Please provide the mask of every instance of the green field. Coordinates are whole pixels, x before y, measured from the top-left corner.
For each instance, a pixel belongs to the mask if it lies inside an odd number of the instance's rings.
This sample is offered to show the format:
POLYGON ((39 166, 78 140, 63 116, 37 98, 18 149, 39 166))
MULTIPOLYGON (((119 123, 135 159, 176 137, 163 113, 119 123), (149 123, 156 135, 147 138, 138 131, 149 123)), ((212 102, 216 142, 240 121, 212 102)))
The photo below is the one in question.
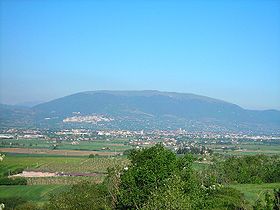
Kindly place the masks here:
POLYGON ((58 157, 46 156, 12 155, 14 156, 7 155, 4 160, 0 165, 0 175, 6 174, 16 169, 21 168, 26 170, 35 171, 63 172, 68 173, 99 173, 101 174, 91 177, 37 177, 27 178, 27 185, 8 186, 0 185, 0 198, 18 196, 22 197, 27 200, 38 202, 43 202, 48 200, 49 193, 56 193, 64 189, 67 189, 71 184, 75 184, 84 181, 88 181, 98 183, 102 182, 108 167, 119 165, 125 166, 129 163, 127 159, 123 157, 106 157, 108 158, 100 157, 91 158, 83 157, 58 157))
MULTIPOLYGON (((80 157, 51 157, 43 156, 41 157, 37 156, 33 157, 27 156, 9 156, 8 154, 0 165, 0 176, 7 175, 14 173, 16 169, 22 169, 32 171, 53 172, 76 173, 100 173, 100 176, 92 177, 87 178, 91 180, 96 180, 96 182, 100 182, 104 177, 104 173, 106 173, 108 168, 113 167, 119 165, 123 167, 129 163, 127 159, 123 157, 98 157, 94 158, 80 157)), ((44 178, 29 178, 30 182, 28 183, 36 184, 65 184, 67 178, 63 177, 54 177, 50 179, 44 178)), ((70 184, 76 183, 77 181, 83 179, 80 177, 70 177, 70 184)))
POLYGON ((30 186, 26 185, 10 186, 2 186, 4 185, 0 186, 0 199, 2 198, 13 197, 18 196, 30 201, 39 202, 43 202, 48 200, 48 197, 50 193, 58 193, 68 188, 70 186, 58 185, 34 185, 30 186))
POLYGON ((253 144, 252 142, 250 143, 244 143, 236 145, 230 145, 232 144, 225 145, 221 144, 211 145, 205 145, 208 147, 212 149, 213 149, 214 152, 222 154, 231 155, 239 155, 237 156, 246 155, 255 155, 259 154, 272 155, 279 155, 280 153, 280 145, 259 144, 253 144), (227 147, 234 148, 234 150, 228 149, 229 150, 224 150, 223 147, 227 147))
POLYGON ((76 141, 74 142, 78 144, 73 144, 73 141, 54 141, 43 139, 4 139, 6 140, 1 139, 0 142, 0 147, 5 148, 32 148, 49 149, 53 149, 53 148, 61 150, 76 150, 99 151, 104 151, 102 150, 111 151, 122 152, 125 150, 133 148, 131 147, 133 146, 127 145, 128 141, 128 139, 123 139, 105 140, 83 141, 76 141))
POLYGON ((252 204, 261 196, 263 196, 265 192, 270 191, 274 190, 272 189, 280 188, 280 183, 266 183, 262 184, 234 184, 229 186, 240 191, 244 194, 246 200, 247 200, 252 204))

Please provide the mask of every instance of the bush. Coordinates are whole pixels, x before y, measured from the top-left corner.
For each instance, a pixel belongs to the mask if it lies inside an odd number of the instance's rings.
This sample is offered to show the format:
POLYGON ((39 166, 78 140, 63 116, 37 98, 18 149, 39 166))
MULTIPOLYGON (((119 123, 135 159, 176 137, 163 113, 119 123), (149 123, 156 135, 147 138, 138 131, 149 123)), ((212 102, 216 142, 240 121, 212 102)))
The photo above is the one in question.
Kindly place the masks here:
POLYGON ((278 189, 274 189, 274 191, 272 192, 267 192, 261 197, 256 201, 253 207, 254 210, 279 210, 280 208, 280 188, 278 189))
POLYGON ((3 209, 8 210, 13 210, 18 206, 27 202, 27 200, 23 199, 25 198, 15 196, 15 197, 0 198, 0 203, 3 203, 5 206, 5 208, 3 209))
POLYGON ((13 178, 3 177, 5 178, 0 178, 0 185, 27 185, 27 179, 23 178, 24 177, 13 178))
POLYGON ((24 170, 24 168, 15 168, 17 169, 9 170, 5 171, 3 174, 4 176, 8 176, 18 174, 23 172, 24 170))
POLYGON ((91 154, 87 157, 90 158, 95 158, 95 154, 91 154))

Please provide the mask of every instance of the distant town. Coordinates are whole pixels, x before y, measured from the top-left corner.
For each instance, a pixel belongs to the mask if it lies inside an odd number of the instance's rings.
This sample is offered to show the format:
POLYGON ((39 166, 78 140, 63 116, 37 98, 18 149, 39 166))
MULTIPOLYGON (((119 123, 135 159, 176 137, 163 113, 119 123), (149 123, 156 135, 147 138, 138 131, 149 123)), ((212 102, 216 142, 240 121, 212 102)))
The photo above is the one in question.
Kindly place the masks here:
MULTIPOLYGON (((78 145, 82 142, 93 142, 101 140, 107 142, 113 141, 117 139, 122 139, 125 145, 129 146, 132 148, 136 148, 152 146, 158 143, 162 143, 165 146, 177 152, 183 149, 182 148, 190 150, 193 148, 199 148, 198 152, 206 153, 214 146, 219 145, 221 150, 238 150, 242 151, 242 145, 244 142, 254 144, 269 144, 267 145, 275 144, 279 144, 280 140, 280 136, 274 135, 251 135, 239 133, 226 133, 196 132, 189 132, 183 129, 173 130, 136 131, 122 130, 100 130, 76 129, 48 130, 48 129, 7 129, 1 131, 0 139, 8 141, 2 141, 0 147, 5 147, 10 146, 16 147, 17 145, 16 140, 30 140, 34 139, 53 143, 53 149, 57 149, 56 146, 61 142, 65 141, 70 142, 71 145, 78 145), (8 139, 13 141, 9 143, 8 139)), ((112 148, 108 147, 104 147, 100 150, 111 150, 112 148)))

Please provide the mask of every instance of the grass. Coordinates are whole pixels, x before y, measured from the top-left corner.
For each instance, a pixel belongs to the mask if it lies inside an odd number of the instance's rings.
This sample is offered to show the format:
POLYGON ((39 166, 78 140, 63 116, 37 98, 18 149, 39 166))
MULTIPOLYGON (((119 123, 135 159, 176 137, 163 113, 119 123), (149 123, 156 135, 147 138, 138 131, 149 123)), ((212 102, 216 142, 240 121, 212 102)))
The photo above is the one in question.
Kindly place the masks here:
POLYGON ((44 202, 48 200, 48 197, 50 193, 57 193, 62 191, 68 188, 70 186, 58 185, 19 185, 17 186, 0 186, 0 200, 1 202, 1 198, 15 197, 16 196, 21 197, 29 201, 40 202, 44 202))
POLYGON ((264 195, 264 193, 268 191, 272 191, 273 189, 280 188, 280 183, 266 183, 262 184, 234 184, 229 186, 238 190, 244 194, 246 200, 248 200, 250 204, 254 204, 254 203, 260 196, 264 195))

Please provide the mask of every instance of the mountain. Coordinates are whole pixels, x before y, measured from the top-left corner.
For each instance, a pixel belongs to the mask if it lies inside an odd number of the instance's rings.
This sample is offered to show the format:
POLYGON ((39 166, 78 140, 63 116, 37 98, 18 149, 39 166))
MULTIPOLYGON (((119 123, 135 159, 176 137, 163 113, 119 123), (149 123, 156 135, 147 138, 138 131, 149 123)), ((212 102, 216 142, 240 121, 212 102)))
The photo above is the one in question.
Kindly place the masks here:
POLYGON ((202 96, 192 94, 169 92, 164 92, 147 90, 145 91, 93 91, 83 92, 67 96, 34 106, 29 111, 29 115, 37 126, 42 127, 49 127, 54 126, 63 128, 68 127, 78 127, 102 129, 175 129, 181 128, 193 131, 231 131, 254 132, 262 133, 269 132, 280 132, 280 111, 274 110, 257 111, 244 109, 237 105, 229 103, 224 101, 202 96))
POLYGON ((35 126, 34 121, 35 114, 32 109, 26 107, 10 105, 0 104, 0 128, 19 127, 26 127, 26 125, 31 126, 35 126))
POLYGON ((28 101, 24 102, 16 104, 16 106, 25 107, 29 107, 30 108, 36 105, 43 103, 45 101, 28 101))

